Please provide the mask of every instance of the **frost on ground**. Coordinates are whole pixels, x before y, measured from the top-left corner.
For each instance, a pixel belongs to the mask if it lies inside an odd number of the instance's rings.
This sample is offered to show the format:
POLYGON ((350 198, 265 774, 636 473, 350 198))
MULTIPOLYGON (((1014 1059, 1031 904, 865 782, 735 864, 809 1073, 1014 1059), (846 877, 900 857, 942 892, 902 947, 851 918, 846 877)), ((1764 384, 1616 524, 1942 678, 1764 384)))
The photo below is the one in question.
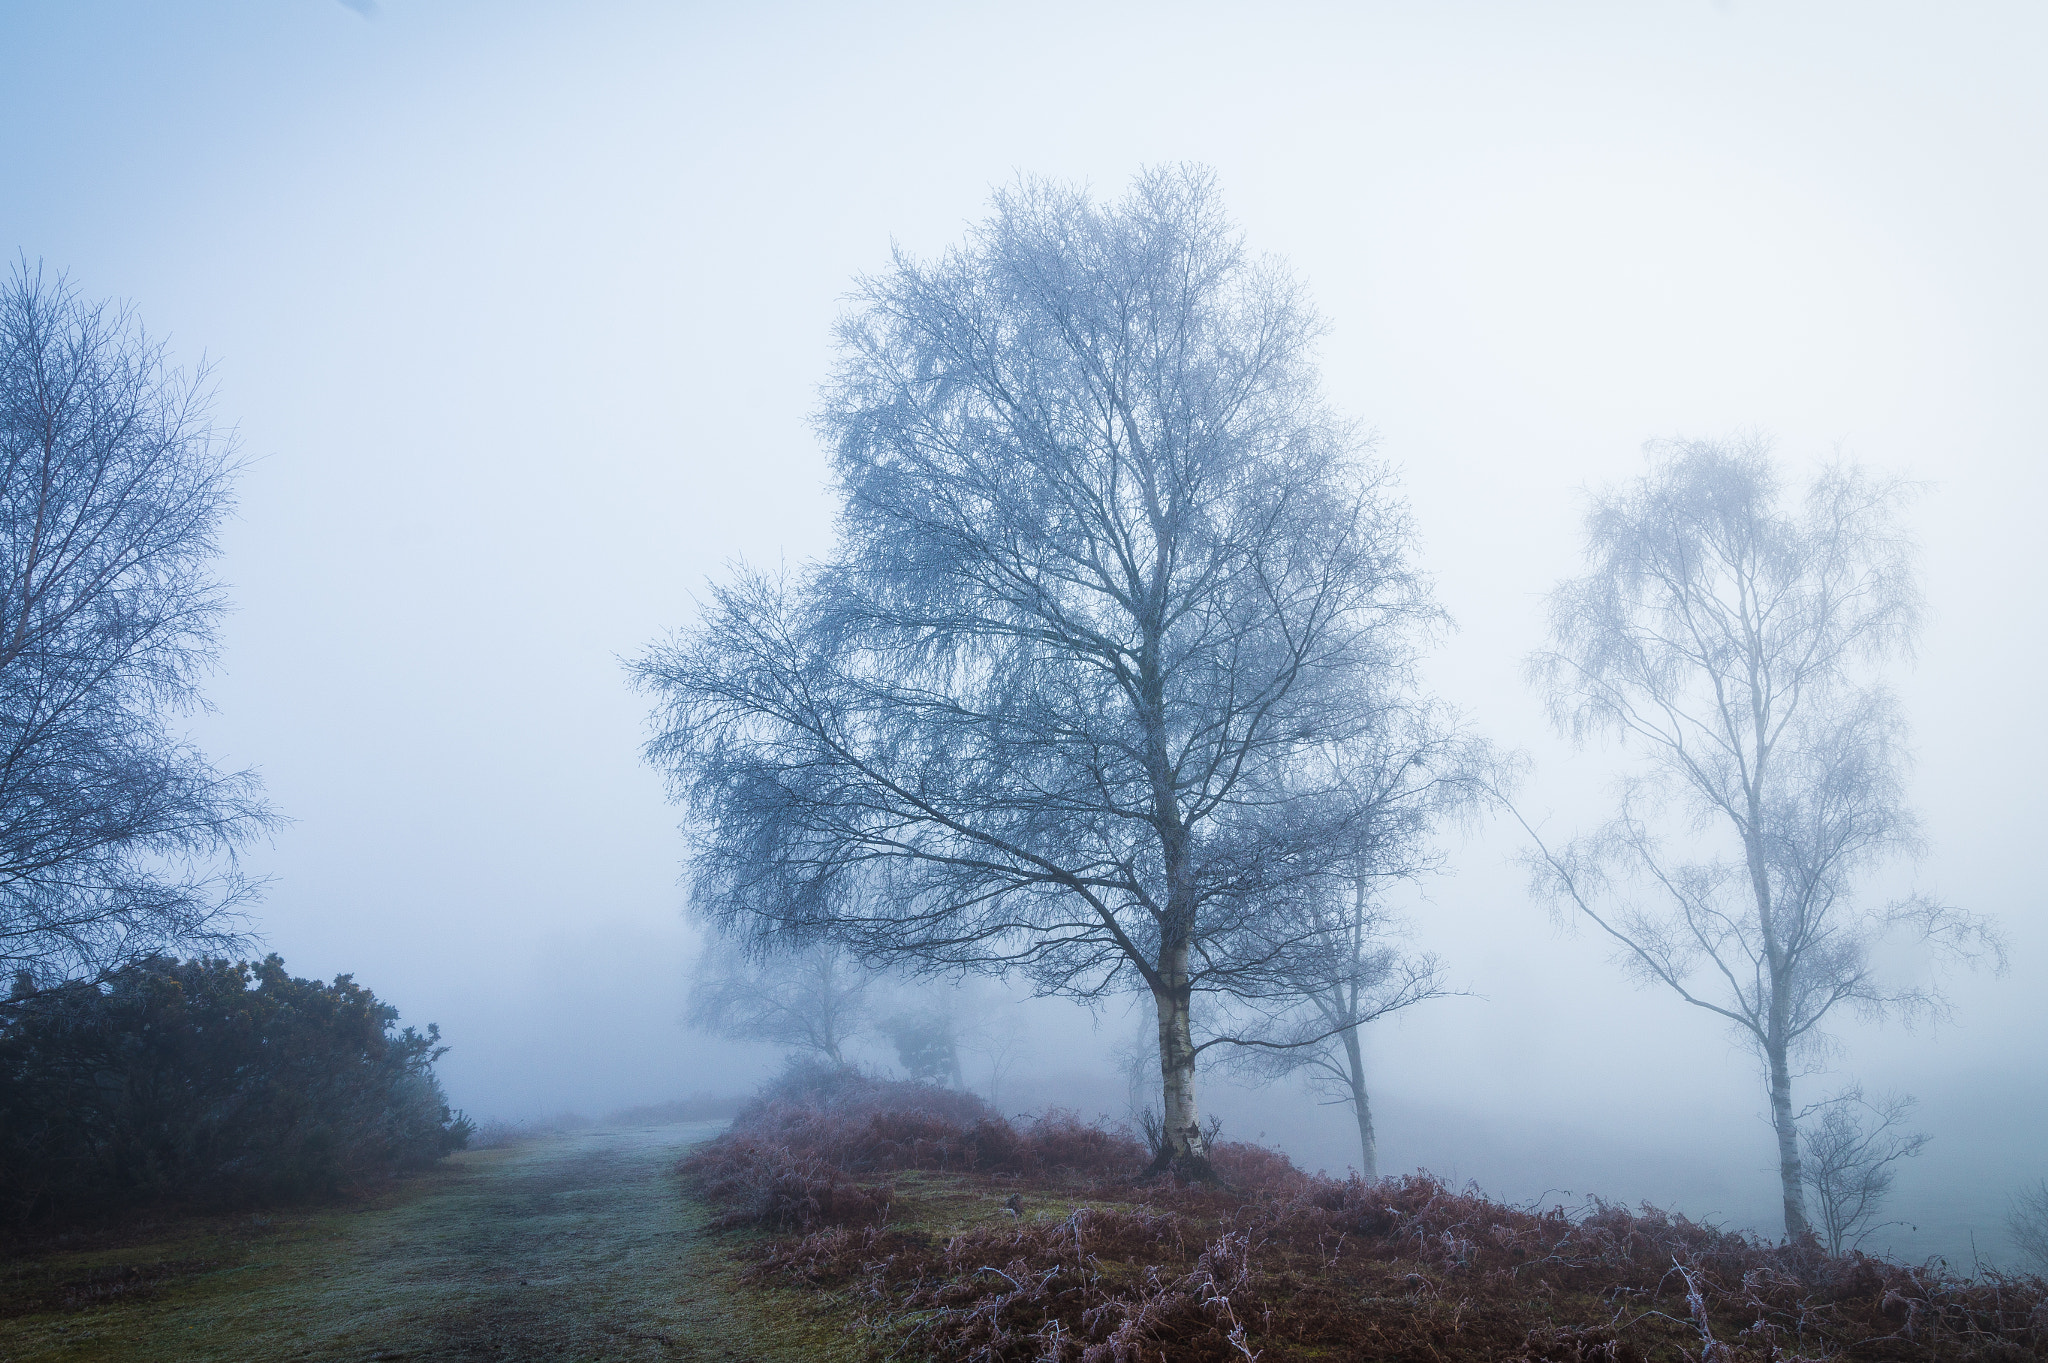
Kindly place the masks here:
POLYGON ((1695 1360, 1742 1363, 1840 1356, 1853 1359, 2011 1359, 2048 1356, 2048 1284, 2038 1277, 1956 1277, 1942 1268, 1823 1251, 1817 1239, 1780 1246, 1669 1214, 1596 1202, 1574 1209, 1507 1206, 1424 1175, 1370 1181, 1305 1174, 1273 1150, 1222 1141, 1213 1150, 1219 1184, 1144 1177, 1148 1151, 1125 1133, 1060 1118, 1020 1130, 955 1090, 795 1070, 683 1165, 693 1188, 720 1208, 724 1224, 785 1228, 766 1248, 753 1236, 735 1252, 765 1296, 817 1290, 858 1306, 853 1331, 883 1356, 1069 1363, 1336 1358, 1459 1360, 1695 1360))
POLYGON ((716 1132, 722 1121, 536 1136, 509 1149, 463 1153, 366 1205, 162 1223, 10 1257, 0 1269, 0 1358, 23 1363, 144 1359, 154 1363, 272 1363, 275 1359, 333 1360, 647 1360, 729 1356, 761 1360, 853 1358, 859 1350, 837 1326, 783 1302, 773 1320, 756 1311, 719 1246, 705 1243, 702 1213, 679 1197, 673 1166, 689 1145, 716 1132))

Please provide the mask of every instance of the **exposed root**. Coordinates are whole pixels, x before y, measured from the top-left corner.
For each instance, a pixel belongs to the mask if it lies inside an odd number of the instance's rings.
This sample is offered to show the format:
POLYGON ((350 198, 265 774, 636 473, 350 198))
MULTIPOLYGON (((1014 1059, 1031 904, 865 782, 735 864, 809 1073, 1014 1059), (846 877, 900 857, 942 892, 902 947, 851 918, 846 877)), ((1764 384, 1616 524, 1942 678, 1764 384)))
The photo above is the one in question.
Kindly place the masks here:
POLYGON ((1162 1149, 1156 1154, 1145 1172, 1145 1179, 1169 1177, 1177 1183, 1191 1183, 1223 1186, 1223 1181, 1208 1154, 1176 1153, 1169 1149, 1162 1149))

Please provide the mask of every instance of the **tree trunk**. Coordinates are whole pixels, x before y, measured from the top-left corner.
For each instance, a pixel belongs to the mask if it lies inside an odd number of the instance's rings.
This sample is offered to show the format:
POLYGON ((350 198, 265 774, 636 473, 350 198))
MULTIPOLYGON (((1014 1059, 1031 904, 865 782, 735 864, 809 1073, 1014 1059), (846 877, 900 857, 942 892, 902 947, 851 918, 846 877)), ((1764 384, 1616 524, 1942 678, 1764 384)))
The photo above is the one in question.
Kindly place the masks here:
POLYGON ((1201 1129, 1194 1079, 1194 1056, 1189 1013, 1190 993, 1187 984, 1184 948, 1169 958, 1169 967, 1160 972, 1162 987, 1154 991, 1158 1017, 1163 1096, 1161 1143, 1153 1164, 1154 1173, 1171 1169, 1190 1177, 1213 1179, 1201 1129))
POLYGON ((1777 930, 1765 845, 1761 833, 1764 817, 1762 783, 1768 752, 1762 738, 1763 722, 1760 710, 1756 715, 1758 746, 1748 790, 1749 824, 1741 828, 1750 878, 1769 969, 1770 994, 1764 1044, 1768 1065, 1772 1120, 1778 1144, 1786 1237, 1795 1241, 1812 1233, 1805 1211, 1804 1188, 1796 1125, 1791 1106, 1791 1083, 1787 1055, 1792 970, 1777 930))
POLYGON ((1354 1025, 1342 1034, 1346 1051, 1351 1099, 1357 1121, 1361 1146, 1361 1176, 1368 1181, 1378 1180, 1376 1139, 1363 1070, 1362 1051, 1357 1029, 1354 1025))
POLYGON ((1811 1232, 1806 1214, 1803 1179, 1796 1127, 1791 1105, 1791 1083, 1785 1048, 1781 1042, 1769 1046, 1770 1094, 1772 1118, 1778 1141, 1786 1236, 1794 1241, 1811 1232))

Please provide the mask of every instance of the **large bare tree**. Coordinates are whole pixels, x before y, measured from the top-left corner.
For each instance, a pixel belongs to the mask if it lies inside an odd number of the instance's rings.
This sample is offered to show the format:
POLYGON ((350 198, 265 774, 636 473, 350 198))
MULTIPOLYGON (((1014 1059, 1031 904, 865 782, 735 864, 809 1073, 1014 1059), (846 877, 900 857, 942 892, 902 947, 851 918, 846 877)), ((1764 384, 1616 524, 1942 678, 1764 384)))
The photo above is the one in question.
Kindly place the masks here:
POLYGON ((232 440, 211 424, 206 372, 182 373, 125 308, 84 300, 68 282, 23 263, 0 286, 0 963, 24 989, 159 951, 224 946, 233 909, 253 892, 232 864, 235 848, 273 821, 253 773, 222 773, 171 727, 170 719, 204 705, 198 685, 214 660, 224 597, 209 571, 237 466, 232 440))
POLYGON ((1879 864, 1918 852, 1919 826, 1905 802, 1904 719, 1874 669, 1910 649, 1920 613, 1911 542, 1897 518, 1907 487, 1843 465, 1826 468, 1799 496, 1789 492, 1760 438, 1658 446, 1650 473, 1596 499, 1587 518, 1589 573, 1559 586, 1550 600, 1552 644, 1529 664, 1560 728, 1579 742, 1613 734, 1639 753, 1641 767, 1623 787, 1619 815, 1599 833, 1553 850, 1530 827, 1538 888, 1607 933, 1634 974, 1731 1023, 1758 1048, 1779 1152, 1786 1234, 1809 1232, 1793 1096, 1793 1061, 1825 1042, 1824 1025, 1845 1005, 1870 1015, 1940 1006, 1931 989, 1884 983, 1870 955, 1880 937, 1900 931, 1933 949, 1966 955, 2001 949, 1984 923, 1921 894, 1885 902, 1860 891, 1859 880, 1879 864))
POLYGON ((1145 172, 1119 203, 1036 180, 1002 193, 966 243, 929 262, 898 254, 889 269, 859 281, 821 416, 843 501, 838 552, 795 576, 742 571, 712 592, 697 627, 644 654, 635 670, 660 707, 648 753, 692 811, 694 903, 712 921, 743 932, 822 935, 914 969, 1022 971, 1040 991, 1090 996, 1137 986, 1157 1004, 1166 1161, 1207 1168, 1195 1088, 1195 1002, 1271 949, 1256 928, 1272 898, 1326 856, 1331 805, 1297 778, 1305 755, 1364 726, 1369 686, 1406 668, 1415 623, 1434 614, 1407 568, 1408 522, 1355 431, 1323 406, 1309 352, 1320 326, 1284 270, 1247 254, 1207 171, 1180 168, 1145 172))

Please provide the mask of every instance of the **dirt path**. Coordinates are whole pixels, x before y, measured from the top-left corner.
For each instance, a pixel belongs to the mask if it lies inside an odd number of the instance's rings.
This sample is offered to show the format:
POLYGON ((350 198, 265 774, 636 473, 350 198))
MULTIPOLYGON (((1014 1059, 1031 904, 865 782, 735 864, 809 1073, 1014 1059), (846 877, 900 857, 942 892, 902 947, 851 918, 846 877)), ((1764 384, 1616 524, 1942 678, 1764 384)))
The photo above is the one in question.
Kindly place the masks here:
POLYGON ((682 1150, 716 1131, 718 1123, 577 1132, 503 1150, 461 1154, 418 1186, 372 1209, 210 1223, 202 1231, 45 1258, 4 1285, 40 1291, 41 1309, 15 1315, 0 1303, 0 1360, 87 1361, 462 1360, 769 1360, 852 1356, 847 1340, 800 1299, 774 1302, 772 1319, 755 1296, 732 1292, 734 1271, 724 1247, 701 1234, 701 1215, 682 1198, 672 1168, 682 1150))

